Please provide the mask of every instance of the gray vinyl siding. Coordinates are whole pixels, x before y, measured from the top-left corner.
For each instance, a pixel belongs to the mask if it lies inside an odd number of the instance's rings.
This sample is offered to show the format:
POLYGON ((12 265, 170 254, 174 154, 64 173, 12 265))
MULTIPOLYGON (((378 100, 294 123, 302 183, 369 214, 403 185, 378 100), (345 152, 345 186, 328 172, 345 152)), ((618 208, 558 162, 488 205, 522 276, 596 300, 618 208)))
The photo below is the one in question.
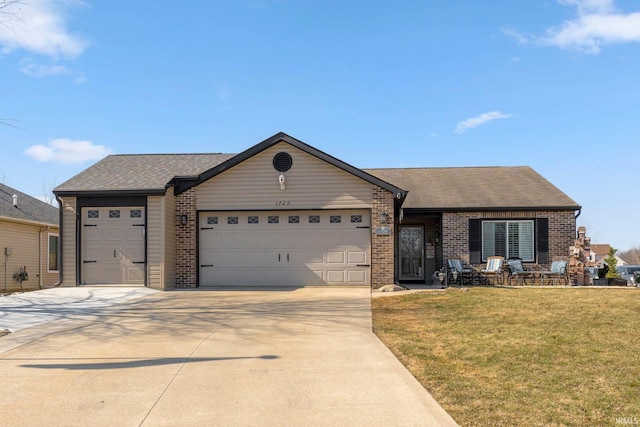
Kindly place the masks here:
POLYGON ((172 192, 168 192, 167 196, 148 196, 147 215, 147 283, 149 287, 156 289, 170 289, 174 287, 175 283, 175 198, 172 192))
POLYGON ((79 250, 76 246, 76 222, 77 200, 74 196, 61 198, 63 212, 62 223, 62 231, 61 235, 62 243, 62 286, 77 286, 76 267, 76 249, 79 250))
POLYGON ((176 214, 175 201, 176 199, 172 191, 167 191, 167 194, 164 198, 164 234, 165 232, 164 240, 165 244, 164 251, 164 289, 172 289, 175 287, 176 275, 176 214))
POLYGON ((263 151, 197 187, 197 210, 288 209, 355 209, 370 208, 372 203, 371 184, 286 143, 280 143, 263 151), (281 191, 278 179, 280 173, 274 169, 272 162, 273 156, 279 152, 285 152, 290 154, 293 160, 291 170, 284 172, 286 189, 281 191))
POLYGON ((158 289, 162 288, 163 279, 164 247, 164 241, 163 237, 164 233, 163 224, 164 215, 163 202, 163 198, 159 196, 148 197, 147 204, 147 220, 146 224, 147 246, 147 285, 152 288, 158 289))
POLYGON ((26 267, 29 274, 29 280, 22 283, 24 289, 38 288, 38 279, 37 275, 39 267, 38 258, 38 247, 39 243, 38 234, 38 229, 27 225, 6 221, 0 221, 0 249, 3 257, 6 261, 7 267, 5 272, 3 261, 2 269, 3 273, 2 278, 2 289, 12 290, 20 288, 19 282, 13 279, 13 275, 21 270, 20 268, 26 267), (12 252, 10 256, 4 257, 4 252, 6 247, 10 247, 12 252))

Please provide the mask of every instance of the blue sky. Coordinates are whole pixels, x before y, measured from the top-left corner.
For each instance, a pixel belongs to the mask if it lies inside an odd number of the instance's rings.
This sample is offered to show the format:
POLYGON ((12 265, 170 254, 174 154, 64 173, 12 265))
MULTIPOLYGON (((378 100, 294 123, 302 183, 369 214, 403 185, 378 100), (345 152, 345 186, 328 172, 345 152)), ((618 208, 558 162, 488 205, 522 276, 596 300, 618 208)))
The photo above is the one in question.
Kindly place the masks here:
POLYGON ((594 243, 609 243, 622 251, 640 245, 638 174, 640 169, 640 1, 620 0, 365 1, 239 0, 235 1, 199 0, 182 2, 59 0, 0 1, 0 70, 0 118, 11 126, 0 126, 0 181, 38 198, 109 153, 240 152, 281 130, 357 167, 531 166, 584 207, 577 223, 585 226, 594 243))

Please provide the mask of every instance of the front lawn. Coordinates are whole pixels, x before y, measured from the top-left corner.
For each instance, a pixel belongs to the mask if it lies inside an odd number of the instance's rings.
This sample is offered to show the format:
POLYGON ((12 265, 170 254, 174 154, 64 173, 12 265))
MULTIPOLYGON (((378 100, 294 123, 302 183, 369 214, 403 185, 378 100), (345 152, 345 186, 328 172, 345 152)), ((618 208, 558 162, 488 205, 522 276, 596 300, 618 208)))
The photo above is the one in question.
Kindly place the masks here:
POLYGON ((463 426, 536 425, 544 426, 563 425, 637 425, 640 420, 640 289, 574 288, 477 288, 466 291, 452 288, 445 291, 376 298, 372 302, 374 331, 454 419, 463 426))

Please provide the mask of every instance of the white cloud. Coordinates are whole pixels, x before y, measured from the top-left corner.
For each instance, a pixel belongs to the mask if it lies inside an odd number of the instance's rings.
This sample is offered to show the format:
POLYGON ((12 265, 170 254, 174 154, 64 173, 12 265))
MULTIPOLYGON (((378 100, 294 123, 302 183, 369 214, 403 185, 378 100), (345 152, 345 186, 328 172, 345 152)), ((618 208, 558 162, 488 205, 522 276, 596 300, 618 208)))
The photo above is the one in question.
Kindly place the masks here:
POLYGON ((547 30, 547 35, 540 39, 542 43, 553 45, 562 48, 573 49, 593 54, 599 53, 602 45, 607 44, 634 42, 640 42, 640 12, 625 14, 590 14, 582 15, 571 21, 567 21, 560 25, 547 30))
POLYGON ((74 82, 78 84, 82 84, 87 80, 83 72, 74 71, 59 63, 43 64, 34 61, 30 58, 20 61, 20 71, 26 75, 34 78, 38 78, 62 76, 68 76, 72 77, 74 82))
POLYGON ((502 30, 505 35, 523 44, 533 43, 554 46, 564 49, 568 49, 593 54, 599 53, 602 46, 608 44, 640 42, 640 12, 622 13, 617 10, 614 0, 557 0, 559 4, 575 8, 576 16, 572 19, 551 27, 546 30, 545 34, 540 36, 523 34, 516 29, 506 28, 502 30))
POLYGON ((29 157, 41 162, 76 163, 80 163, 93 160, 98 160, 112 153, 111 149, 101 145, 95 145, 89 141, 77 141, 65 138, 51 140, 48 145, 35 145, 26 149, 25 152, 29 157))
POLYGON ((570 6, 574 6, 578 9, 578 14, 582 15, 592 13, 612 13, 615 9, 614 0, 558 0, 559 4, 570 6))
POLYGON ((3 10, 2 21, 0 25, 0 44, 2 53, 7 53, 20 49, 34 53, 57 58, 73 58, 79 56, 87 46, 87 42, 77 35, 70 33, 67 27, 63 11, 64 6, 83 3, 58 0, 40 0, 32 2, 21 1, 9 2, 3 10))
POLYGON ((22 62, 21 72, 31 77, 37 77, 37 78, 49 76, 69 75, 72 72, 63 65, 57 64, 44 65, 36 63, 28 60, 22 62))
POLYGON ((505 119, 513 117, 513 114, 502 113, 501 111, 492 111, 470 118, 466 119, 458 123, 455 129, 455 133, 463 133, 468 130, 497 119, 505 119))

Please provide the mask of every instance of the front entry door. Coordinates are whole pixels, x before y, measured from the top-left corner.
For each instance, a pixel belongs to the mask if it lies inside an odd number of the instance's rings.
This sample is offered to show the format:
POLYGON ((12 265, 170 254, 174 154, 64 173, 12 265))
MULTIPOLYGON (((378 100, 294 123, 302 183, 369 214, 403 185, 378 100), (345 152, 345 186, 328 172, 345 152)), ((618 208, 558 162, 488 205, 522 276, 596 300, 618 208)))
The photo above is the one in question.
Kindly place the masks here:
POLYGON ((399 230, 399 242, 400 280, 424 280, 424 230, 422 226, 401 226, 399 230))

